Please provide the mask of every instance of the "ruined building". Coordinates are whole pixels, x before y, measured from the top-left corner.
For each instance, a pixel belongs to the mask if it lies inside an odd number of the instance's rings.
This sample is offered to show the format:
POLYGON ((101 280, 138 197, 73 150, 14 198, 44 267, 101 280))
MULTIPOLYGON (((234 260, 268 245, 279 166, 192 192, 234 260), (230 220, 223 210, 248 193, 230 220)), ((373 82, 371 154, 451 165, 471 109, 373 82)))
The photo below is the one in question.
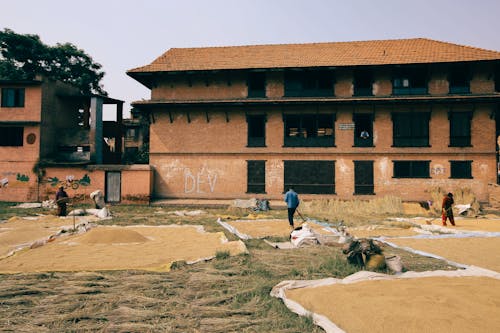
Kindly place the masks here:
POLYGON ((59 185, 65 187, 70 197, 83 200, 94 190, 99 189, 104 190, 107 202, 137 201, 149 202, 150 184, 150 171, 148 166, 121 166, 122 150, 122 111, 123 101, 103 96, 85 96, 69 85, 40 77, 35 80, 24 81, 0 80, 0 201, 39 201, 52 198, 59 185), (115 109, 116 121, 103 121, 103 105, 111 105, 115 109))
POLYGON ((165 198, 231 198, 254 197, 279 198, 291 186, 305 198, 370 198, 374 196, 397 195, 406 200, 427 200, 427 189, 439 186, 447 190, 469 187, 481 201, 488 201, 488 183, 497 183, 497 136, 499 132, 500 74, 500 52, 420 38, 413 39, 304 44, 294 44, 170 49, 148 65, 129 70, 128 75, 151 89, 151 99, 132 104, 150 117, 150 163, 154 170, 154 196, 165 198))

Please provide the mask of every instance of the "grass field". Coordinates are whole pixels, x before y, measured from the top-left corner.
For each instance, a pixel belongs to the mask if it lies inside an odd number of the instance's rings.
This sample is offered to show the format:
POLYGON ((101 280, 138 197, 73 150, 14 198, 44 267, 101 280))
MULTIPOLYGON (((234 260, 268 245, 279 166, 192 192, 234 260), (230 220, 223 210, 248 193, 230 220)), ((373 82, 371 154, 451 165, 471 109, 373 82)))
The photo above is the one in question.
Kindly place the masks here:
MULTIPOLYGON (((348 265, 339 247, 316 246, 288 251, 274 249, 261 240, 245 240, 249 253, 232 257, 225 253, 217 253, 216 259, 192 265, 176 262, 170 272, 162 273, 139 271, 110 271, 65 273, 55 272, 24 274, 0 274, 0 332, 79 332, 102 331, 109 332, 323 332, 314 325, 311 318, 297 316, 289 311, 281 301, 269 295, 271 288, 282 280, 315 279, 330 277, 342 278, 358 271, 356 267, 348 265)), ((216 223, 217 215, 245 216, 249 212, 242 209, 202 209, 207 213, 191 217, 181 217, 168 213, 185 207, 111 206, 114 219, 102 221, 103 225, 130 225, 201 224, 208 231, 224 231, 229 240, 236 240, 235 236, 229 233, 216 223)), ((401 255, 406 269, 417 271, 440 269, 453 269, 444 262, 385 247, 384 252, 401 255)), ((38 209, 12 209, 8 203, 0 203, 0 220, 5 220, 12 216, 48 214, 50 210, 38 209)), ((271 210, 265 214, 275 218, 286 218, 286 210, 271 210)), ((372 214, 370 219, 374 221, 378 218, 372 214)), ((388 215, 385 211, 381 219, 388 215)))

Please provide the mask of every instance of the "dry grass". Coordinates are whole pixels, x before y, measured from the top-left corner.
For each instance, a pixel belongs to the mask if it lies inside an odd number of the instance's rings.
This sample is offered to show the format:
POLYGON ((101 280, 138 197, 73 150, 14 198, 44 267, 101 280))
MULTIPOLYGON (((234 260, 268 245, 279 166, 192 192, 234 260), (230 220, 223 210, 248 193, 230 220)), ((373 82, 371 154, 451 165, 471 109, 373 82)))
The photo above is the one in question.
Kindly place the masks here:
MULTIPOLYGON (((297 316, 289 311, 280 300, 269 296, 270 289, 282 280, 295 279, 315 279, 329 277, 342 278, 355 272, 358 268, 348 265, 339 247, 312 247, 288 251, 276 250, 260 240, 250 240, 246 242, 250 254, 231 257, 222 251, 211 261, 188 265, 178 262, 170 273, 160 273, 137 271, 116 271, 57 273, 8 274, 0 275, 0 330, 16 332, 84 332, 88 331, 123 332, 322 332, 312 322, 311 318, 297 316)), ((206 214, 190 217, 180 217, 168 213, 179 208, 132 206, 117 206, 111 208, 115 218, 103 223, 124 225, 143 224, 153 225, 172 224, 200 224, 210 231, 225 231, 215 222, 218 215, 228 215, 228 209, 206 209, 206 214)), ((400 255, 407 269, 418 271, 433 269, 451 269, 446 263, 412 254, 399 250, 384 248, 384 252, 400 255)), ((276 218, 286 218, 286 211, 281 210, 266 213, 276 218)), ((12 211, 0 204, 0 221, 12 211)), ((40 213, 44 210, 29 210, 30 214, 40 213)), ((235 236, 225 232, 230 240, 235 236)), ((239 215, 243 217, 248 213, 241 211, 239 215)), ((15 210, 20 215, 28 212, 15 210)), ((232 215, 239 213, 231 211, 232 215)))
POLYGON ((388 216, 401 216, 403 213, 403 207, 401 198, 393 196, 385 196, 387 197, 377 198, 365 201, 359 200, 350 200, 350 201, 335 199, 326 199, 306 201, 301 204, 300 209, 306 214, 317 218, 335 223, 342 221, 347 225, 354 226, 379 221, 388 216))
POLYGON ((458 188, 451 191, 450 190, 446 190, 440 187, 436 187, 428 190, 432 204, 431 208, 435 214, 441 214, 441 206, 443 198, 448 192, 452 192, 455 204, 470 204, 472 209, 467 212, 467 216, 475 216, 481 212, 481 206, 477 199, 475 195, 470 188, 458 188))

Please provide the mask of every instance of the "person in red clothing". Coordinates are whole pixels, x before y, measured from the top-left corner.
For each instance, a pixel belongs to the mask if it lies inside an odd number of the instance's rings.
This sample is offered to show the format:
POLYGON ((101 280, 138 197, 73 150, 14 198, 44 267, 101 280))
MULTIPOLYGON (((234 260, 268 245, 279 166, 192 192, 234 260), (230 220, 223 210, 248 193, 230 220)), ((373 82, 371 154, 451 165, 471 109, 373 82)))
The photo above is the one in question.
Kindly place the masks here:
POLYGON ((443 226, 447 226, 446 222, 447 218, 454 227, 455 225, 454 218, 452 208, 453 203, 454 205, 453 195, 452 193, 448 193, 443 199, 442 204, 442 224, 443 226))

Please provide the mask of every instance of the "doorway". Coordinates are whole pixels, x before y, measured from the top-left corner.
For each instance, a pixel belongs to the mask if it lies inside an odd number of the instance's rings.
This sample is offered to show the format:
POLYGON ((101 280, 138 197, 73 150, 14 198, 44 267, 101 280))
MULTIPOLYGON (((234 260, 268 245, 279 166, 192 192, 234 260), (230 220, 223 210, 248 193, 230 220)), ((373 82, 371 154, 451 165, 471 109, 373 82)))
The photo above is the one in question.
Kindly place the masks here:
POLYGON ((115 203, 120 202, 121 198, 121 172, 117 171, 106 171, 105 186, 106 189, 105 194, 105 198, 106 202, 115 203))

